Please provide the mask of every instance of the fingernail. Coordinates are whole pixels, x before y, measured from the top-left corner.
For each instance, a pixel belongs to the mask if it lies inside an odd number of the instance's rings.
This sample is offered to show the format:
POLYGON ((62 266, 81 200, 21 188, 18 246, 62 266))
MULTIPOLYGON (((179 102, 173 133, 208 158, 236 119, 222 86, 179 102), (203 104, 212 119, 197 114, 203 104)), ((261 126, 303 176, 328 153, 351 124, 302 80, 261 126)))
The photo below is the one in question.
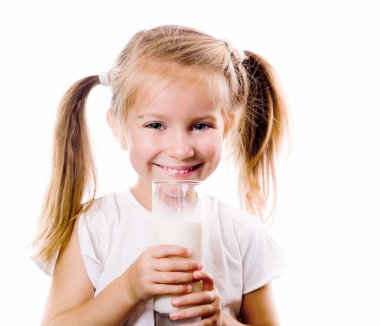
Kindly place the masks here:
POLYGON ((179 319, 180 316, 180 312, 172 312, 169 314, 170 318, 170 319, 175 320, 179 319))
POLYGON ((188 249, 187 248, 186 253, 189 257, 190 256, 192 255, 192 250, 188 249))
POLYGON ((176 306, 180 304, 180 300, 178 299, 172 299, 171 303, 172 303, 173 306, 176 306))

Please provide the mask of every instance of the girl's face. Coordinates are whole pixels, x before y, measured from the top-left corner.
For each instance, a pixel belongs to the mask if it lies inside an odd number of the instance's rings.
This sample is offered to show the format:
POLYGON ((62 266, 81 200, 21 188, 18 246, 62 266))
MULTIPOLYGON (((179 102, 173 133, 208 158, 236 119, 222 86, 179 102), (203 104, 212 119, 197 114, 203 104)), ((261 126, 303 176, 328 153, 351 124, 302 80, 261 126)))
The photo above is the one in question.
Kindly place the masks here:
POLYGON ((162 180, 204 180, 216 169, 220 161, 225 128, 221 107, 213 103, 200 84, 172 83, 168 85, 158 83, 148 91, 139 95, 136 102, 129 112, 126 127, 126 140, 131 164, 138 175, 138 179, 132 190, 135 196, 146 208, 150 209, 151 195, 151 182, 162 180))

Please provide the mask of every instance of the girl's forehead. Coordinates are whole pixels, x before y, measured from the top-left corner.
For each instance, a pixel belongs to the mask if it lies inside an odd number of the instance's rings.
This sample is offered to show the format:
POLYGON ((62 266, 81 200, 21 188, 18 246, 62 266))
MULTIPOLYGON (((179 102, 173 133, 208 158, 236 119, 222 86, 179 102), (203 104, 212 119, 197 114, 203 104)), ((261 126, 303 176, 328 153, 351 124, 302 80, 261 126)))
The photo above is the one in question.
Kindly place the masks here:
POLYGON ((161 93, 169 92, 174 95, 181 93, 186 96, 187 92, 191 93, 211 105, 221 105, 225 108, 229 102, 229 94, 225 79, 219 75, 198 67, 197 68, 171 63, 164 63, 160 65, 156 63, 150 64, 144 67, 139 79, 139 85, 136 85, 136 91, 135 105, 140 106, 139 104, 153 102, 161 93))
POLYGON ((191 107, 195 111, 207 110, 212 108, 221 107, 214 99, 202 84, 179 80, 174 81, 161 81, 154 84, 139 93, 136 98, 135 104, 131 109, 141 113, 144 111, 177 110, 181 107, 191 107))

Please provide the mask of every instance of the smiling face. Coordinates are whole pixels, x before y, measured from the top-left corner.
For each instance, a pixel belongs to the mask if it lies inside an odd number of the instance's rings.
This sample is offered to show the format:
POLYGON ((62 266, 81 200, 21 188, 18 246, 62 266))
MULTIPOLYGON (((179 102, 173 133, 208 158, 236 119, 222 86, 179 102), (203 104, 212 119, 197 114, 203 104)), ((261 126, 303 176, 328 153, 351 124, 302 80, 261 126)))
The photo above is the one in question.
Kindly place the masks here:
POLYGON ((139 95, 135 103, 128 113, 125 136, 131 163, 138 175, 138 179, 132 190, 135 196, 145 207, 150 208, 151 194, 151 182, 162 180, 205 180, 217 167, 220 161, 225 128, 221 105, 214 103, 201 83, 175 82, 158 83, 139 95))

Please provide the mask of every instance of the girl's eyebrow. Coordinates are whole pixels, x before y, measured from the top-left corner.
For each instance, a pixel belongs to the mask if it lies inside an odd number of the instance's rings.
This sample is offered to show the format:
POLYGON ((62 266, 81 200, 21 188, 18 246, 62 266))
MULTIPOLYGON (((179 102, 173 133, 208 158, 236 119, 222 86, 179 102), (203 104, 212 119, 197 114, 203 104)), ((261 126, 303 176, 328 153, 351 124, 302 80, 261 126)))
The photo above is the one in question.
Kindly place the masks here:
MULTIPOLYGON (((151 118, 164 120, 165 119, 170 118, 170 116, 165 115, 158 113, 144 113, 137 116, 137 120, 138 118, 139 120, 151 118)), ((193 121, 200 120, 209 120, 216 121, 217 119, 216 115, 212 114, 203 114, 205 115, 199 114, 201 115, 194 116, 190 119, 193 121)))
POLYGON ((217 119, 216 115, 212 114, 207 114, 203 115, 196 116, 191 120, 207 120, 216 121, 217 119))
POLYGON ((137 119, 141 119, 152 118, 164 119, 166 116, 158 113, 142 113, 144 114, 139 114, 137 117, 137 119))

